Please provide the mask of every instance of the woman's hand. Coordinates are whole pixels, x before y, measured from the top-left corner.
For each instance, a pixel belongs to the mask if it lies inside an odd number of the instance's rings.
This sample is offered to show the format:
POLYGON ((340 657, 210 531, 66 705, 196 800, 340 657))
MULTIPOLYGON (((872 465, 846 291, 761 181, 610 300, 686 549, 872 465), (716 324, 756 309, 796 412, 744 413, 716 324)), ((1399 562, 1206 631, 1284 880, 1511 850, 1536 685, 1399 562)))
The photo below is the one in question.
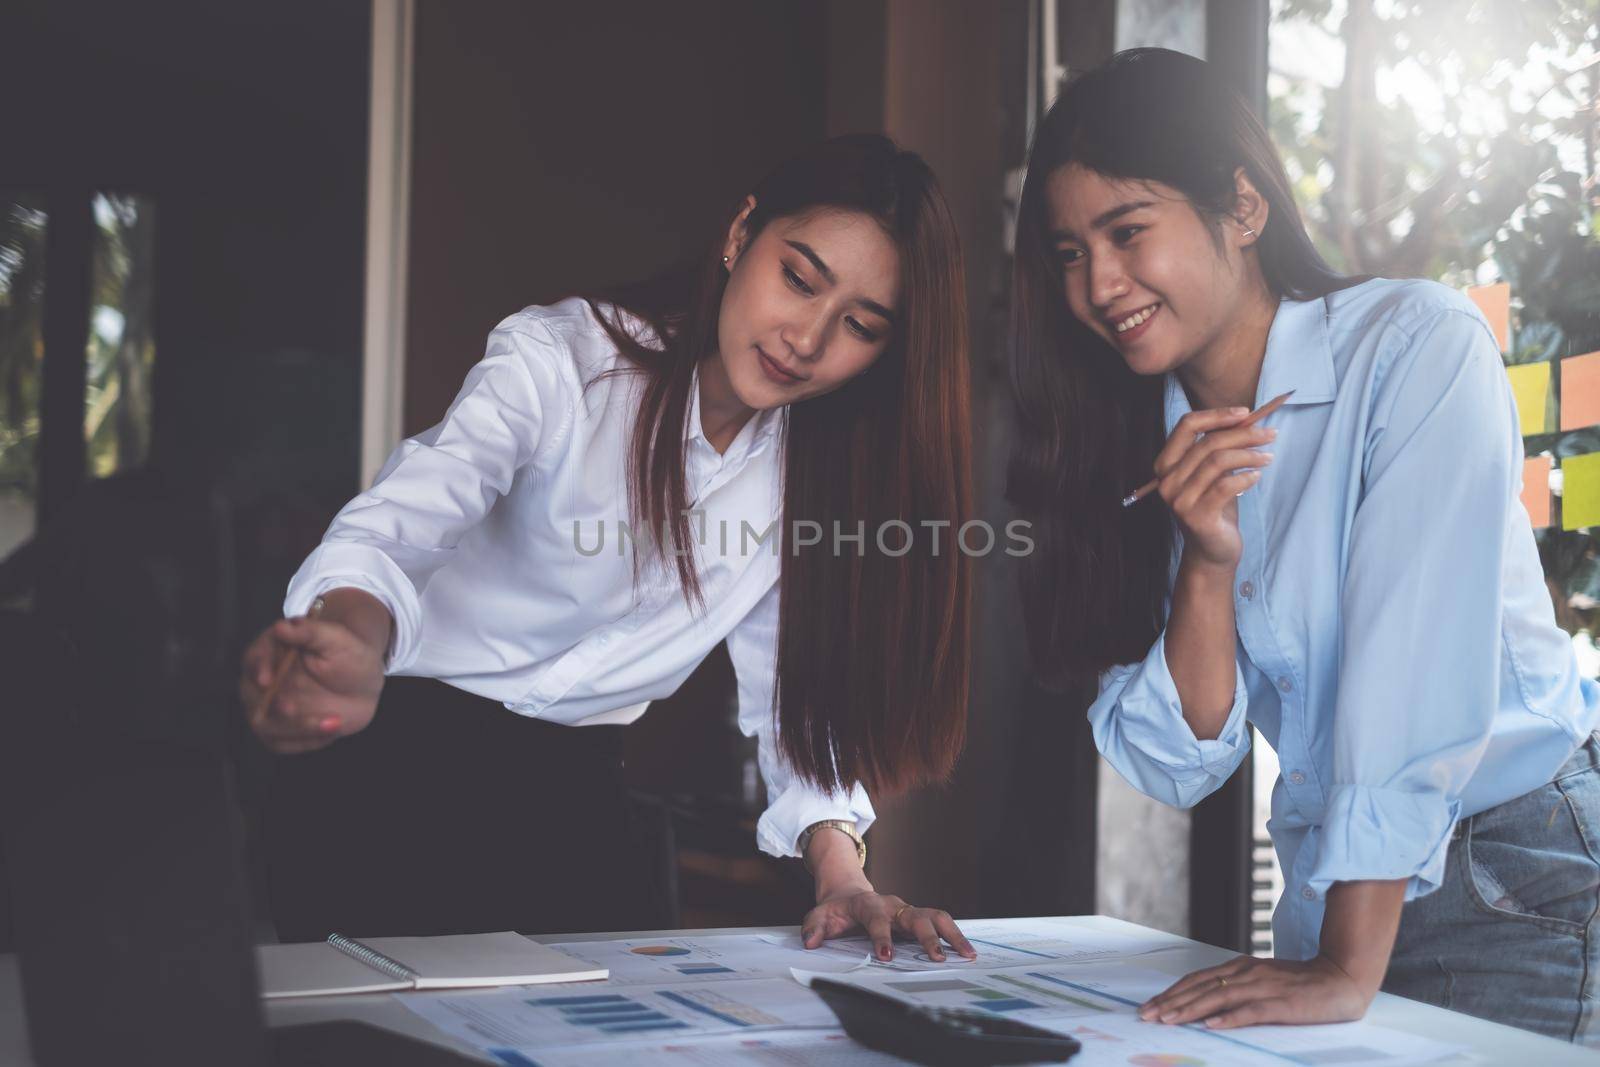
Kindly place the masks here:
POLYGON ((284 755, 320 749, 334 740, 365 728, 372 720, 384 680, 383 654, 388 642, 386 628, 380 644, 371 605, 377 605, 386 627, 389 615, 374 598, 353 590, 337 590, 326 598, 330 607, 319 616, 281 619, 265 630, 247 649, 242 659, 239 692, 253 730, 267 748, 284 755), (353 602, 348 593, 363 597, 370 605, 353 602), (273 679, 282 671, 283 676, 274 690, 273 679))
POLYGON ((946 958, 941 938, 968 960, 976 957, 976 953, 947 912, 930 908, 910 906, 899 896, 876 893, 869 885, 864 889, 851 889, 823 899, 806 915, 802 925, 802 941, 806 949, 819 948, 825 940, 863 929, 872 941, 874 957, 885 962, 893 958, 893 936, 897 931, 916 939, 931 960, 939 962, 946 958))
POLYGON ((898 896, 878 894, 863 873, 853 839, 834 828, 821 828, 811 836, 804 858, 816 881, 816 906, 807 913, 802 924, 802 943, 807 950, 820 947, 825 940, 863 929, 873 943, 873 955, 884 962, 893 958, 893 936, 898 931, 916 939, 931 960, 943 962, 945 955, 941 937, 965 957, 974 959, 977 954, 946 911, 911 906, 898 896))
POLYGON ((1250 447, 1272 441, 1277 432, 1257 425, 1239 425, 1251 415, 1247 408, 1192 411, 1181 418, 1155 460, 1158 490, 1182 529, 1183 547, 1165 633, 1165 659, 1179 696, 1184 720, 1197 740, 1219 738, 1231 712, 1235 687, 1235 616, 1233 583, 1242 553, 1237 496, 1259 480, 1260 468, 1271 462, 1270 455, 1250 447))
POLYGON ((1257 449, 1275 439, 1277 431, 1257 425, 1239 426, 1251 413, 1245 408, 1192 411, 1181 418, 1154 462, 1159 493, 1179 523, 1184 536, 1184 554, 1213 567, 1235 568, 1243 550, 1238 527, 1237 496, 1258 482, 1261 468, 1271 463, 1271 454, 1257 449))
POLYGON ((1378 991, 1377 985, 1363 985, 1325 954, 1306 961, 1263 959, 1242 956, 1218 966, 1194 972, 1139 1007, 1140 1019, 1175 1024, 1203 1021, 1208 1028, 1221 1029, 1260 1024, 1304 1024, 1360 1020, 1378 991))

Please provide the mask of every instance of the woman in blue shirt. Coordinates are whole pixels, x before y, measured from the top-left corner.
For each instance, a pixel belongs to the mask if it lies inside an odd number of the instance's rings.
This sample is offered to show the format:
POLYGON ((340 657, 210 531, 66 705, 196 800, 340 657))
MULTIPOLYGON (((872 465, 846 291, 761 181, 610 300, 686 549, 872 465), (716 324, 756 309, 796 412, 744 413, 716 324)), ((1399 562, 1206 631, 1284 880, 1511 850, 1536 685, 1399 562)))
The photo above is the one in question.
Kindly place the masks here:
POLYGON ((1252 723, 1279 753, 1270 827, 1286 886, 1274 919, 1276 960, 1242 958, 1188 976, 1141 1008, 1144 1018, 1215 1026, 1356 1019, 1381 988, 1569 1039, 1586 1036, 1600 943, 1591 933, 1600 897, 1600 751, 1591 735, 1600 711, 1600 687, 1579 675, 1569 640, 1556 626, 1526 511, 1518 504, 1522 448, 1496 342, 1469 300, 1433 282, 1340 278, 1315 253, 1265 129, 1202 61, 1163 50, 1132 50, 1070 85, 1038 128, 1020 208, 1012 343, 1020 430, 1010 494, 1034 522, 1037 542, 1022 591, 1036 658, 1058 682, 1099 675, 1089 716, 1099 750, 1133 785, 1164 802, 1188 807, 1225 782, 1248 750, 1252 723), (1155 474, 1159 499, 1123 500, 1155 474), (1285 393, 1284 406, 1253 424, 1247 414, 1285 393))

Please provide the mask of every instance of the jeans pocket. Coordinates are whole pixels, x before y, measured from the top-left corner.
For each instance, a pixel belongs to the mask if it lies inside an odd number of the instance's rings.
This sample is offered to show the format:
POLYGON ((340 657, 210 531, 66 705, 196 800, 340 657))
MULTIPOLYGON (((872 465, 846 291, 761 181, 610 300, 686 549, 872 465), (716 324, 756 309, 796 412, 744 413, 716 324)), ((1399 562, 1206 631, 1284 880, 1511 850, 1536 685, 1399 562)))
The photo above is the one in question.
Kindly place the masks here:
POLYGON ((1470 819, 1462 842, 1467 894, 1476 907, 1496 917, 1535 924, 1555 932, 1582 937, 1600 905, 1600 868, 1586 832, 1594 812, 1587 810, 1600 800, 1600 775, 1593 771, 1542 787, 1470 819))

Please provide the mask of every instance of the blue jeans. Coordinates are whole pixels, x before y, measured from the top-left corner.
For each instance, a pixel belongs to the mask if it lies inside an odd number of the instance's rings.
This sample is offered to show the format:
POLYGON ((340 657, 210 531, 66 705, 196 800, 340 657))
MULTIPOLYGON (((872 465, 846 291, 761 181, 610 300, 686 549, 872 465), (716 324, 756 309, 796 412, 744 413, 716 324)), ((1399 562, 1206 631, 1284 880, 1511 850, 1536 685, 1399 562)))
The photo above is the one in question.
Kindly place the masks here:
POLYGON ((1436 892, 1405 904, 1384 991, 1577 1043, 1600 1044, 1593 1002, 1600 970, 1600 744, 1599 733, 1581 745, 1548 785, 1459 822, 1449 849, 1444 882, 1436 892))

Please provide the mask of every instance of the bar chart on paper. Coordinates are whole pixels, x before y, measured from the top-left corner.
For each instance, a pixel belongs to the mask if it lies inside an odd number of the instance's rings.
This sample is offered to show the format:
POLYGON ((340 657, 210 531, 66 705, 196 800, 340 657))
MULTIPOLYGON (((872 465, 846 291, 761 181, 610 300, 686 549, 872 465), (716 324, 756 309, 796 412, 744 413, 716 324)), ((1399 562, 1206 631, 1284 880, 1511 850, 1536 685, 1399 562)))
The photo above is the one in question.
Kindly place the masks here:
POLYGON ((645 1003, 626 996, 606 994, 598 995, 532 998, 527 1001, 530 1006, 552 1010, 560 1021, 574 1028, 591 1028, 600 1033, 613 1035, 647 1033, 689 1029, 688 1024, 652 1008, 645 1003))
MULTIPOLYGON (((766 978, 787 978, 790 967, 818 960, 801 948, 798 938, 787 938, 793 944, 773 944, 752 935, 716 935, 706 937, 559 943, 552 945, 570 956, 609 970, 611 984, 632 986, 716 982, 766 978)), ((866 963, 864 951, 834 961, 833 968, 848 969, 866 963)))
POLYGON ((507 1067, 612 1067, 623 1054, 630 1060, 661 1067, 902 1067, 908 1061, 863 1047, 841 1032, 770 1033, 755 1037, 703 1037, 636 1044, 623 1051, 611 1046, 541 1050, 529 1056, 513 1050, 488 1050, 507 1067))
POLYGON ((838 1024, 826 1006, 789 979, 761 979, 694 985, 617 989, 576 984, 538 988, 506 989, 472 995, 412 995, 402 999, 405 1006, 444 1031, 480 1047, 523 1050, 597 1044, 640 1039, 676 1038, 781 1029, 834 1028, 838 1024))
POLYGON ((718 976, 733 976, 739 973, 738 969, 719 962, 717 955, 702 948, 673 944, 657 945, 632 946, 628 951, 631 955, 662 961, 671 972, 687 977, 702 980, 718 976))

